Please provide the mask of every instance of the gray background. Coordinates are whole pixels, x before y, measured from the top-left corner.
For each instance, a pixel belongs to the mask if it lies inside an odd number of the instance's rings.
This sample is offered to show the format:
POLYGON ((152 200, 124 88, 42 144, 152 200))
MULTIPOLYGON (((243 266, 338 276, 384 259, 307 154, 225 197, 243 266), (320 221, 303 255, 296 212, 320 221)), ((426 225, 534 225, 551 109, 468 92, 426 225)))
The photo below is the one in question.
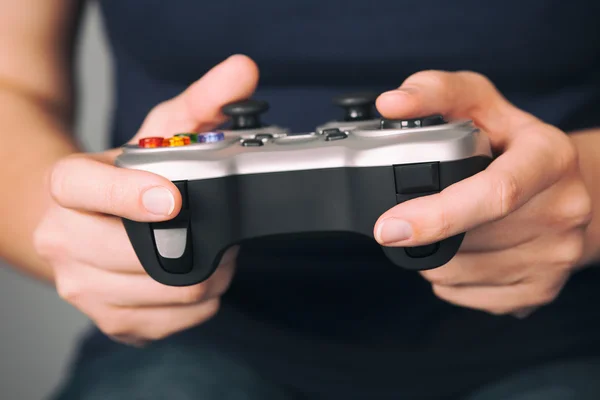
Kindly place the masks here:
MULTIPOLYGON (((78 337, 89 322, 81 313, 60 299, 52 289, 19 274, 0 262, 0 339, 0 400, 45 400, 63 376, 77 343, 78 337)), ((87 150, 96 151, 103 150, 107 141, 107 112, 110 106, 111 93, 110 88, 111 78, 110 61, 107 57, 106 43, 96 4, 90 2, 83 27, 80 58, 78 62, 80 91, 80 115, 77 132, 87 150)))

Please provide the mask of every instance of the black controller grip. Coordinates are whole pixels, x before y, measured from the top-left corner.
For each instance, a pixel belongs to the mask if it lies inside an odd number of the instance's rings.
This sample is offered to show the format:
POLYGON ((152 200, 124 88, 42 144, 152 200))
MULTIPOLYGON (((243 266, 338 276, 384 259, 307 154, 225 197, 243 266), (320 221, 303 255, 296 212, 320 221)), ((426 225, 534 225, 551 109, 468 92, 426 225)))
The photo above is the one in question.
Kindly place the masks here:
POLYGON ((158 253, 151 224, 123 219, 123 223, 137 256, 148 275, 155 280, 166 285, 175 286, 188 286, 205 281, 214 273, 225 249, 214 246, 210 249, 210 243, 204 245, 202 251, 193 248, 194 238, 191 234, 194 230, 190 230, 190 236, 187 243, 185 256, 176 260, 164 258, 158 253))
MULTIPOLYGON (((424 270, 436 268, 442 266, 451 260, 458 251, 466 233, 461 233, 438 242, 423 246, 411 247, 383 247, 383 250, 387 257, 395 264, 407 269, 414 270, 424 270)), ((451 185, 467 178, 485 169, 491 163, 492 159, 487 157, 475 157, 467 159, 449 162, 443 162, 439 163, 439 189, 442 190, 451 185)), ((402 194, 397 193, 397 201, 399 204, 405 201, 433 193, 402 194)), ((395 178, 398 179, 398 173, 395 178)))
MULTIPOLYGON (((250 239, 280 235, 332 232, 352 232, 373 239, 374 223, 383 213, 403 201, 428 194, 422 190, 430 184, 422 173, 425 165, 436 171, 433 176, 440 190, 486 168, 492 159, 478 156, 457 161, 361 168, 337 168, 280 172, 264 174, 234 175, 218 178, 180 182, 174 182, 182 194, 183 204, 180 214, 171 221, 150 224, 128 220, 122 220, 137 255, 148 274, 157 281, 172 286, 192 285, 207 280, 217 267, 223 253, 230 247, 250 239), (162 257, 157 245, 155 233, 156 229, 185 231, 185 246, 179 246, 181 254, 174 258, 162 257), (401 181, 405 172, 409 178, 410 194, 402 193, 406 188, 401 181)), ((386 247, 382 250, 392 262, 400 267, 413 270, 421 270, 439 267, 451 259, 458 250, 463 238, 462 234, 442 241, 431 253, 427 246, 419 248, 398 248, 386 247)))

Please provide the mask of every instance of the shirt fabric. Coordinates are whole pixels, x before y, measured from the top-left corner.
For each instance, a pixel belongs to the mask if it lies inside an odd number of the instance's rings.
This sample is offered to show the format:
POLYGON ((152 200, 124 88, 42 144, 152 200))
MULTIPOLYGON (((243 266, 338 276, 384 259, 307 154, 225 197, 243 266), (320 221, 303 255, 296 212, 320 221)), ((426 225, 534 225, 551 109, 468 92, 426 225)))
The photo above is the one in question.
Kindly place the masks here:
MULTIPOLYGON (((411 74, 424 69, 471 70, 486 74, 513 104, 568 132, 600 125, 600 3, 586 0, 476 1, 411 0, 341 1, 328 0, 268 1, 221 0, 216 2, 187 0, 100 1, 114 58, 116 92, 111 143, 117 147, 133 137, 151 107, 180 93, 209 69, 232 54, 243 53, 256 60, 262 74, 256 97, 266 100, 272 105, 264 120, 300 132, 339 117, 341 111, 331 104, 332 97, 343 92, 368 90, 383 91, 397 87, 411 74)), ((524 320, 488 314, 451 305, 434 297, 429 283, 416 274, 391 265, 375 242, 350 235, 322 235, 291 242, 280 239, 257 240, 245 243, 240 254, 238 270, 217 317, 200 326, 175 336, 172 340, 200 341, 244 357, 247 363, 269 377, 317 394, 344 389, 373 394, 396 390, 415 398, 424 394, 440 397, 458 393, 531 366, 562 359, 600 354, 599 296, 600 270, 591 267, 573 276, 557 300, 524 320)), ((103 340, 97 330, 88 340, 89 349, 103 340)))

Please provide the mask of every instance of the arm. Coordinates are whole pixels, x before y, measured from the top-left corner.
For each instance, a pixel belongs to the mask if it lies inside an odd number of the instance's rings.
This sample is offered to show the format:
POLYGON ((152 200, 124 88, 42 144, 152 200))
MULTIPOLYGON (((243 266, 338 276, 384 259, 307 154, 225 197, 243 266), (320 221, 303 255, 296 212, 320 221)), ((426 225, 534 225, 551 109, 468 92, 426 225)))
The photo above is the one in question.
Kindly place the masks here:
POLYGON ((600 185, 597 183, 600 182, 600 128, 571 133, 570 136, 578 152, 581 173, 584 181, 592 200, 592 219, 586 230, 583 255, 579 265, 585 265, 600 262, 600 185))
POLYGON ((37 256, 33 243, 33 231, 49 201, 48 190, 44 188, 46 171, 57 160, 77 150, 72 138, 73 105, 72 56, 74 39, 81 5, 75 0, 0 0, 0 143, 0 158, 3 162, 0 177, 4 189, 0 201, 0 257, 25 272, 47 280, 52 280, 51 269, 37 256))

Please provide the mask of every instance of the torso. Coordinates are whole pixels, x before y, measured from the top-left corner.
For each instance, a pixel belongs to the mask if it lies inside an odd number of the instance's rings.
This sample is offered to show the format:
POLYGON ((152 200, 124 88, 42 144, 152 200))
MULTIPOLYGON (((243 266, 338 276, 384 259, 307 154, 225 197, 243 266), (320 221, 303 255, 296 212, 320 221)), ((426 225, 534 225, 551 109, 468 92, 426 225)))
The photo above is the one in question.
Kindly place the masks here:
MULTIPOLYGON (((102 2, 117 67, 117 98, 113 137, 116 146, 133 136, 151 107, 175 95, 217 63, 234 53, 244 53, 256 60, 262 72, 258 96, 271 102, 268 121, 297 130, 307 130, 338 115, 329 102, 333 94, 360 89, 386 90, 398 86, 410 74, 423 69, 473 70, 486 74, 512 102, 567 131, 600 125, 600 28, 597 22, 600 3, 589 1, 508 0, 501 2, 422 0, 360 2, 356 1, 308 0, 294 2, 159 0, 102 2)), ((417 388, 433 376, 449 388, 463 389, 554 354, 600 352, 600 329, 590 322, 598 319, 595 310, 583 311, 590 300, 598 305, 600 278, 595 270, 573 280, 556 303, 525 322, 460 309, 437 300, 424 280, 389 264, 376 245, 364 240, 340 236, 297 243, 256 242, 242 252, 237 278, 226 296, 221 316, 193 333, 218 345, 248 354, 248 359, 270 373, 290 371, 299 379, 307 371, 320 370, 324 381, 333 382, 339 373, 371 383, 378 379, 417 388), (347 366, 345 356, 356 361, 347 366)))

